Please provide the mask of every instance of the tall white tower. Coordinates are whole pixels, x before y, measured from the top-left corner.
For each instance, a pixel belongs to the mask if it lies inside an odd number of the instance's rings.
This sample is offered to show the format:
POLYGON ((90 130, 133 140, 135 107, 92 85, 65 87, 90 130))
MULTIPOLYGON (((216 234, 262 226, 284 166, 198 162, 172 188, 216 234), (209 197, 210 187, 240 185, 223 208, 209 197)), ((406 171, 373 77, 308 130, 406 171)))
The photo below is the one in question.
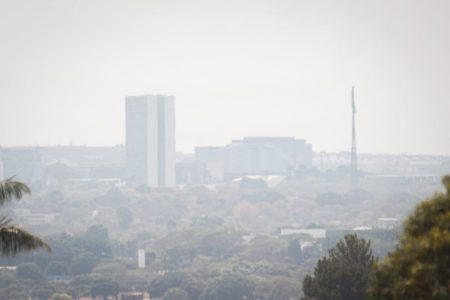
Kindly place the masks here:
POLYGON ((358 176, 357 157, 356 136, 356 127, 355 116, 356 112, 355 99, 355 88, 356 87, 352 86, 351 94, 352 108, 352 137, 351 158, 351 186, 354 188, 358 186, 358 176))
POLYGON ((0 145, 0 180, 3 180, 4 178, 3 160, 2 159, 2 149, 0 145))
POLYGON ((175 185, 175 109, 174 96, 158 95, 144 95, 140 96, 126 96, 126 150, 127 172, 127 179, 129 183, 137 185, 145 184, 151 187, 169 187, 175 185))

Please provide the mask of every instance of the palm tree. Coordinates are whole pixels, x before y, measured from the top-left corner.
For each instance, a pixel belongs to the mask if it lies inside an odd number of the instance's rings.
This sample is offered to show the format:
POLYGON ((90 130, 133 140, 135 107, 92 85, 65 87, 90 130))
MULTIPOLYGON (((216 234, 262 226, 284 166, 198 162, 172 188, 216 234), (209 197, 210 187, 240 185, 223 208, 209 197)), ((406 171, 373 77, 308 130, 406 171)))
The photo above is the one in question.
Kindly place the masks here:
MULTIPOLYGON (((19 253, 27 252, 39 249, 44 249, 51 253, 51 249, 49 245, 41 239, 37 237, 25 230, 12 225, 9 217, 0 215, 0 255, 4 255, 13 256, 19 253)), ((20 181, 15 181, 13 177, 8 179, 0 181, 0 206, 13 200, 19 200, 26 194, 30 194, 31 192, 28 186, 20 181)))

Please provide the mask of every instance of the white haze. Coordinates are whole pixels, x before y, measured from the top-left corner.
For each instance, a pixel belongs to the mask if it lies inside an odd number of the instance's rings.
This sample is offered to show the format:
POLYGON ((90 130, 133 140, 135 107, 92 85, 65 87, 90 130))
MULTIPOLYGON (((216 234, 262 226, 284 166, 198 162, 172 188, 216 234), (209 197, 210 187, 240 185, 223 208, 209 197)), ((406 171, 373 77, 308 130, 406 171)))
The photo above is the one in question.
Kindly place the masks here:
POLYGON ((191 152, 194 146, 223 144, 244 136, 294 136, 307 139, 318 150, 338 151, 350 149, 350 87, 356 84, 358 146, 361 152, 394 152, 450 154, 450 2, 446 0, 376 0, 330 1, 304 0, 160 1, 65 0, 51 1, 0 0, 0 143, 5 146, 66 144, 109 145, 124 143, 124 96, 148 93, 162 93, 176 95, 177 151, 191 152))

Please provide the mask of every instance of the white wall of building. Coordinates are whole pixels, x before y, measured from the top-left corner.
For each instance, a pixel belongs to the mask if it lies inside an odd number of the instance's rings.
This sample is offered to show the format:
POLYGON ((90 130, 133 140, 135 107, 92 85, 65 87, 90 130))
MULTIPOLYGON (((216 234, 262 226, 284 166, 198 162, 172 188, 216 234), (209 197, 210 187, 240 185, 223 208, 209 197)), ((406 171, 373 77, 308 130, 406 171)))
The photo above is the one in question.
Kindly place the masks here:
POLYGON ((175 168, 176 157, 175 150, 175 105, 173 96, 157 95, 144 95, 142 96, 130 96, 126 97, 126 125, 127 173, 127 177, 130 184, 145 184, 151 187, 168 187, 175 186, 175 168))

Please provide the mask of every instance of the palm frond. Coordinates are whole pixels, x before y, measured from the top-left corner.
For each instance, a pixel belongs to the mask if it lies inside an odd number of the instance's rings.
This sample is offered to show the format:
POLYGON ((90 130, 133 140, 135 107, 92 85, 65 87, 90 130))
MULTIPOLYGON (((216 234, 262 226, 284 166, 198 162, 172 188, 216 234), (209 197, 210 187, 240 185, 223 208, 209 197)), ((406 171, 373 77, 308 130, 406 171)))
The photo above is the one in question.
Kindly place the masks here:
POLYGON ((39 238, 30 233, 25 230, 12 226, 5 227, 0 227, 0 254, 4 255, 13 256, 19 253, 28 252, 33 250, 42 249, 51 252, 50 246, 45 242, 39 238))
POLYGON ((10 217, 2 215, 0 215, 0 228, 7 227, 12 221, 12 219, 10 217))
POLYGON ((0 205, 2 205, 6 202, 10 201, 14 199, 18 200, 22 198, 25 194, 30 194, 31 192, 28 186, 25 184, 21 182, 17 181, 14 180, 14 177, 12 177, 5 180, 1 181, 0 182, 0 205))

